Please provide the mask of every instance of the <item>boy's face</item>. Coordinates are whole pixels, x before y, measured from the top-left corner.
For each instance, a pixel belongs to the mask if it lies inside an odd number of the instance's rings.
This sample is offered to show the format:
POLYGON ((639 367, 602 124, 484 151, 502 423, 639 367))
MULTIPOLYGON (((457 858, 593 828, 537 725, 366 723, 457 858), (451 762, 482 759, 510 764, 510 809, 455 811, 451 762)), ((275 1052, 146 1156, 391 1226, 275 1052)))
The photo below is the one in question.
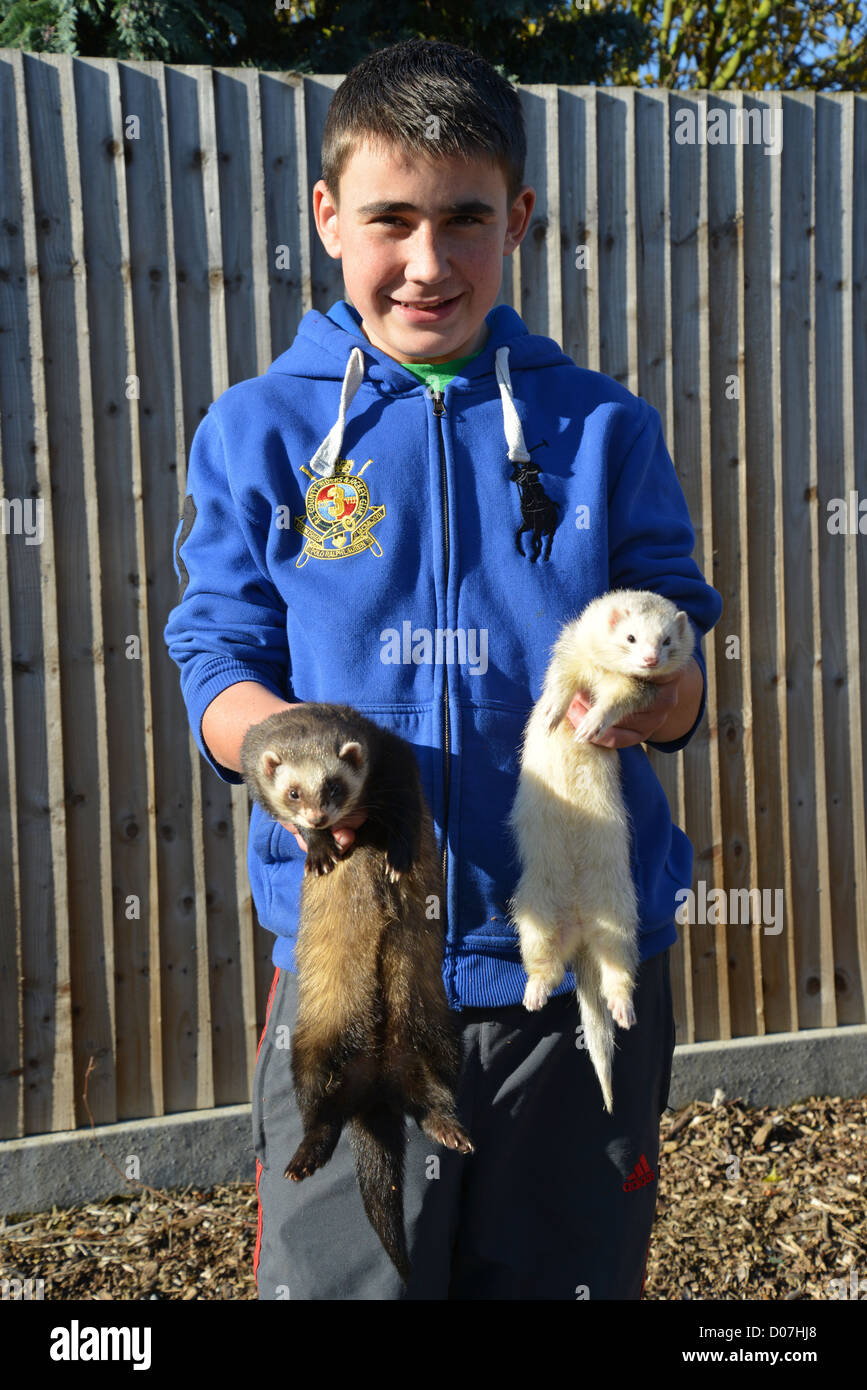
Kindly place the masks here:
POLYGON ((342 259, 345 286, 371 344, 398 360, 438 363, 477 352, 488 336, 484 319, 497 300, 501 282, 503 257, 512 253, 525 234, 535 200, 535 191, 526 185, 509 208, 504 175, 498 166, 479 159, 407 157, 393 144, 380 149, 365 141, 356 147, 340 180, 340 208, 335 207, 321 179, 312 192, 317 229, 329 256, 342 259), (440 308, 420 308, 441 300, 455 301, 440 308))

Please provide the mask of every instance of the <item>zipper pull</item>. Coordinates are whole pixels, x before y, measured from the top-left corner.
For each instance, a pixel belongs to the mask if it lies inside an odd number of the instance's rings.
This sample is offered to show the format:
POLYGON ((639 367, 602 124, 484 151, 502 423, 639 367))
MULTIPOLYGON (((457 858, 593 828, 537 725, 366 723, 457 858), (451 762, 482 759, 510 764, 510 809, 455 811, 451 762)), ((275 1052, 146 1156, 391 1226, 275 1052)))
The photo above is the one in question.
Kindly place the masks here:
POLYGON ((433 393, 434 406, 433 411, 435 417, 441 417, 447 414, 444 402, 444 397, 442 391, 437 388, 433 393))

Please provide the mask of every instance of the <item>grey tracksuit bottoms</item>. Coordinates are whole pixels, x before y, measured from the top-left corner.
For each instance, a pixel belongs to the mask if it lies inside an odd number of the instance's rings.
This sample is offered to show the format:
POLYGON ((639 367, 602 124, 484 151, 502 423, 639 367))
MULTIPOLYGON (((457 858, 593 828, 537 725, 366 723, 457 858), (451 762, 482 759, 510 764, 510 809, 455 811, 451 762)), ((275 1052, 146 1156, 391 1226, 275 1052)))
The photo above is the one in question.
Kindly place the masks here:
POLYGON ((403 1286, 364 1213, 345 1130, 328 1165, 299 1184, 282 1175, 304 1132, 293 1094, 290 1047, 297 1003, 297 976, 284 968, 275 972, 255 1070, 252 1109, 259 1215, 254 1267, 259 1299, 330 1300, 448 1299, 463 1300, 636 1300, 641 1297, 657 1194, 659 1119, 667 1104, 675 1039, 668 948, 639 966, 635 999, 637 1022, 628 1032, 617 1028, 613 1078, 614 1114, 608 1116, 587 1051, 576 1044, 579 1015, 575 994, 554 997, 536 1014, 517 1006, 464 1010, 459 1015, 463 1048, 457 1110, 474 1144, 475 1154, 464 1158, 435 1144, 408 1118, 404 1189, 407 1240, 413 1271, 409 1286, 403 1286))

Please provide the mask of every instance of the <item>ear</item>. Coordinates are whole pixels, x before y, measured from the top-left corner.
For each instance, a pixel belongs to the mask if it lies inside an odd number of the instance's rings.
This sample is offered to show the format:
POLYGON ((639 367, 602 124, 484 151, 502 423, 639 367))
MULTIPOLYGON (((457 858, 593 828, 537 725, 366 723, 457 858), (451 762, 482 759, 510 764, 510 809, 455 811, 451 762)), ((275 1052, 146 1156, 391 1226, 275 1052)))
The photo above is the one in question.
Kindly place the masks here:
POLYGON ((608 622, 610 630, 614 629, 624 616, 628 615, 628 609, 611 608, 608 622))
POLYGON ((281 765, 282 760, 275 750, 271 749, 267 749, 262 754, 260 760, 260 769, 262 774, 267 780, 272 781, 277 768, 281 765))
POLYGON ((342 760, 346 760, 356 771, 361 768, 363 761, 363 750, 360 744, 356 741, 348 741, 338 750, 338 757, 342 760))
POLYGON ((678 610, 675 616, 675 620, 677 624, 679 636, 683 638, 686 634, 688 623, 688 614, 683 610, 678 610))

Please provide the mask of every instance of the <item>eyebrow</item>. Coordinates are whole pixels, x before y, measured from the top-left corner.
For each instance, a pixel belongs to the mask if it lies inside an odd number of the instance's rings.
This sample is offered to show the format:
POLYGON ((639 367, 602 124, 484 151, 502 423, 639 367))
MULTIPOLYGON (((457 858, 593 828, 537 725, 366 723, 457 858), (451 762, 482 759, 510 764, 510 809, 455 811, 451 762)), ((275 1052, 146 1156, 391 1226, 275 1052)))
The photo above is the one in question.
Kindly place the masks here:
MULTIPOLYGON (((462 214, 485 214, 496 215, 496 208, 478 199, 472 199, 440 206, 437 210, 441 213, 462 214)), ((362 205, 357 210, 357 214, 382 214, 408 212, 419 212, 417 207, 407 202, 395 202, 386 200, 362 205)))

